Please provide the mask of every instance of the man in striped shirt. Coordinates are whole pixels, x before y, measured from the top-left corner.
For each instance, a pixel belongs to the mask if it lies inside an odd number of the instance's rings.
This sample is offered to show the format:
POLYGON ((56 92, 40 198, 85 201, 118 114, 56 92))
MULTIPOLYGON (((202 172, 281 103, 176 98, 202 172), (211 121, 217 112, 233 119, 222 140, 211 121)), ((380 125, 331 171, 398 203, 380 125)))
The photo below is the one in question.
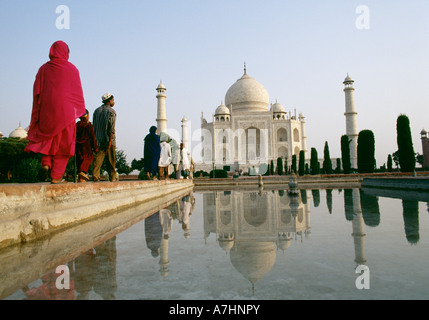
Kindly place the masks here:
POLYGON ((116 124, 116 111, 112 108, 115 104, 114 97, 109 93, 107 93, 102 96, 103 105, 99 107, 94 111, 93 118, 93 125, 99 150, 95 155, 93 173, 93 178, 94 182, 100 181, 100 170, 105 157, 107 156, 107 170, 109 174, 110 181, 115 181, 116 175, 115 165, 116 163, 115 153, 116 149, 115 122, 116 124))

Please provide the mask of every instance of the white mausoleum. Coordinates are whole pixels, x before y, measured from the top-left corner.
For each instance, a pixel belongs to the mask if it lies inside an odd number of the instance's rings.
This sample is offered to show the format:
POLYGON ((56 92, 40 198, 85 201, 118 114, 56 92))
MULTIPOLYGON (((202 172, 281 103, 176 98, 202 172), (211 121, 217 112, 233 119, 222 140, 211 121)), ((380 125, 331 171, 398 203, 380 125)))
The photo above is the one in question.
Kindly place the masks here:
POLYGON ((258 168, 263 164, 270 164, 272 159, 276 165, 278 156, 288 161, 291 165, 292 155, 296 155, 298 160, 300 151, 303 150, 307 159, 307 152, 304 117, 301 113, 297 116, 296 112, 287 111, 279 102, 270 103, 268 92, 258 81, 248 75, 245 65, 243 76, 234 83, 228 90, 225 96, 225 103, 218 106, 209 122, 201 115, 202 143, 201 155, 202 163, 198 163, 198 169, 209 171, 215 166, 219 169, 229 165, 230 171, 241 170, 246 173, 252 168, 258 168))

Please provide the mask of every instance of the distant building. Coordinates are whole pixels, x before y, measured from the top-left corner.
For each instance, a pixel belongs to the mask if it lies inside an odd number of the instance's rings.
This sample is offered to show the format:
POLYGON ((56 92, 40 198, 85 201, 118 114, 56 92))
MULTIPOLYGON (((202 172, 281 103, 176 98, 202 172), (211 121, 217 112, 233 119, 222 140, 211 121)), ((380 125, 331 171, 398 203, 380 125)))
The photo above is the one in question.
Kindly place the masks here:
POLYGON ((17 138, 22 139, 26 138, 28 134, 27 130, 21 127, 21 123, 20 122, 18 127, 19 128, 17 128, 9 134, 9 138, 17 138))

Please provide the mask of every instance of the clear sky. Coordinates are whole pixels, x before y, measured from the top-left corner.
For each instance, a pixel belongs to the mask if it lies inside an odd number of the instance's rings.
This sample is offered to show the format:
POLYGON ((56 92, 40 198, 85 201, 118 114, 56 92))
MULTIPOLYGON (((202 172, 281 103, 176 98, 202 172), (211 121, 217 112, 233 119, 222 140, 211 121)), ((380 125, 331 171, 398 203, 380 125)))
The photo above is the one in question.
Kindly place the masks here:
POLYGON ((342 83, 348 72, 355 81, 355 96, 358 130, 371 129, 375 136, 377 167, 386 162, 387 155, 396 151, 396 119, 402 112, 410 118, 415 152, 422 153, 420 131, 424 128, 429 131, 429 0, 323 0, 215 0, 114 1, 40 0, 0 0, 0 131, 7 135, 22 123, 23 128, 29 125, 31 115, 32 87, 38 68, 47 61, 50 47, 55 40, 64 40, 70 47, 70 61, 79 69, 87 107, 91 114, 100 104, 100 96, 107 91, 115 95, 117 117, 117 148, 126 152, 128 162, 142 157, 143 139, 152 125, 156 125, 156 89, 161 79, 167 89, 167 126, 180 132, 181 120, 184 116, 189 120, 189 134, 193 148, 198 144, 201 112, 208 121, 225 96, 228 89, 243 73, 243 63, 247 62, 247 73, 267 88, 272 103, 277 99, 288 111, 302 113, 306 118, 307 149, 315 147, 322 158, 325 141, 329 144, 331 157, 340 157, 340 138, 345 132, 345 101, 342 83), (64 12, 55 13, 60 4, 69 8, 69 29, 57 28, 57 21, 64 24, 64 12), (356 10, 362 5, 366 6, 364 11, 356 10))

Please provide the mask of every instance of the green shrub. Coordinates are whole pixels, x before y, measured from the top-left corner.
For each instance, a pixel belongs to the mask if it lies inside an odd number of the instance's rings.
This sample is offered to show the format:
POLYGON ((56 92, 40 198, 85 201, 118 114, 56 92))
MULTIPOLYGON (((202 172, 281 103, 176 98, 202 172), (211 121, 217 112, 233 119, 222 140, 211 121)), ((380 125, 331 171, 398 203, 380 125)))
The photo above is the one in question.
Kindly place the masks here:
POLYGON ((222 169, 215 169, 210 171, 209 176, 211 178, 227 178, 228 176, 228 172, 222 169))

